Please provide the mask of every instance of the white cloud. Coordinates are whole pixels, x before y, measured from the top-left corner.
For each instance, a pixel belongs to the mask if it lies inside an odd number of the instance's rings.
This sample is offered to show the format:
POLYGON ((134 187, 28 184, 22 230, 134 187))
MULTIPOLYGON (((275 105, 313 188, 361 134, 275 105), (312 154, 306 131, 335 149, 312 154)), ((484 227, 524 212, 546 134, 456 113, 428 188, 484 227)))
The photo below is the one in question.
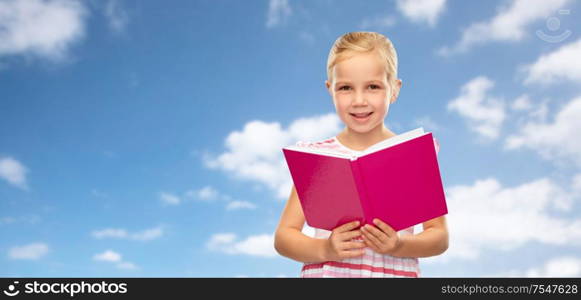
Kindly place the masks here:
POLYGON ((486 43, 492 41, 505 41, 514 42, 522 40, 528 32, 527 27, 536 21, 545 19, 553 14, 560 8, 561 8, 571 0, 556 0, 552 1, 540 0, 514 0, 506 5, 502 6, 497 9, 498 13, 490 20, 472 24, 463 31, 461 39, 455 46, 441 48, 439 53, 443 55, 465 52, 474 46, 486 43))
POLYGON ((228 245, 233 243, 236 239, 236 235, 232 233, 221 233, 217 234, 214 234, 211 238, 209 242, 207 243, 207 247, 212 250, 218 249, 224 245, 228 245))
POLYGON ((48 253, 49 249, 48 245, 44 243, 33 243, 28 245, 20 246, 15 246, 10 249, 8 254, 11 259, 32 260, 36 260, 44 256, 48 253))
MULTIPOLYGON (((528 115, 521 124, 525 122, 529 122, 533 121, 540 122, 545 122, 549 113, 549 109, 548 105, 551 100, 547 98, 541 101, 531 101, 529 107, 525 107, 520 110, 528 113, 528 115)), ((515 109, 514 105, 512 109, 515 109)), ((521 98, 519 97, 517 100, 521 98)))
POLYGON ((266 234, 251 236, 239 242, 236 235, 232 233, 221 233, 213 235, 206 245, 208 249, 232 255, 239 254, 263 257, 276 257, 277 254, 274 248, 274 239, 273 235, 266 234))
POLYGON ((287 0, 270 0, 269 3, 267 18, 266 27, 271 28, 283 23, 286 19, 292 15, 292 10, 287 0))
POLYGON ((303 31, 299 33, 299 38, 309 44, 313 44, 316 40, 315 35, 311 32, 303 31))
POLYGON ((112 262, 122 262, 122 255, 112 250, 107 250, 102 253, 94 254, 93 259, 97 261, 112 262))
POLYGON ((245 209, 249 209, 251 210, 256 208, 256 205, 250 202, 246 201, 232 201, 226 206, 226 210, 232 210, 245 209))
POLYGON ((131 270, 136 270, 140 269, 133 263, 129 262, 121 262, 121 263, 116 264, 117 268, 124 270, 128 270, 133 271, 131 270))
POLYGON ((520 96, 516 99, 515 99, 511 105, 512 110, 522 111, 526 111, 531 109, 532 108, 532 104, 529 96, 525 94, 520 96))
POLYGON ((470 129, 487 138, 494 139, 499 136, 501 126, 505 118, 505 109, 503 101, 499 99, 491 97, 486 93, 494 86, 494 82, 483 76, 479 76, 464 85, 461 89, 460 95, 448 103, 448 110, 455 111, 467 120, 469 125, 470 129))
POLYGON ((225 142, 227 151, 215 157, 205 157, 205 163, 209 168, 220 169, 238 178, 264 184, 273 191, 278 198, 283 199, 289 196, 292 184, 291 177, 283 157, 282 148, 300 141, 313 141, 325 139, 340 132, 340 121, 335 113, 295 120, 285 131, 278 122, 268 123, 260 121, 252 121, 244 125, 243 131, 235 131, 229 134, 225 142))
POLYGON ((156 239, 162 236, 164 232, 162 228, 160 227, 156 227, 132 234, 130 238, 135 240, 142 241, 147 241, 156 239))
MULTIPOLYGON (((517 123, 519 127, 528 122, 534 121, 538 122, 546 120, 548 112, 548 105, 549 99, 545 99, 541 101, 532 101, 528 94, 523 94, 511 102, 510 107, 513 113, 518 113, 522 115, 519 118, 516 123, 517 123)), ((511 117, 511 119, 516 116, 516 114, 511 117)))
POLYGON ((0 225, 11 224, 35 224, 41 221, 41 218, 37 215, 32 214, 30 215, 25 215, 18 217, 14 217, 8 216, 4 217, 0 217, 0 225))
POLYGON ((581 258, 570 256, 555 257, 545 262, 542 266, 529 268, 528 270, 512 270, 491 276, 486 277, 526 277, 545 278, 568 277, 581 277, 581 258))
POLYGON ((555 258, 549 261, 543 266, 539 268, 534 268, 530 269, 525 273, 527 277, 581 277, 581 259, 576 257, 558 257, 560 258, 555 258))
POLYGON ((172 194, 171 193, 161 192, 160 195, 160 199, 163 204, 170 205, 176 205, 180 204, 181 201, 180 197, 172 194))
POLYGON ((123 8, 119 0, 108 0, 105 6, 105 16, 108 18, 109 26, 114 32, 119 33, 124 32, 125 29, 129 21, 129 18, 127 13, 123 8))
POLYGON ((87 13, 81 2, 74 0, 28 0, 24 1, 0 1, 0 56, 11 55, 32 55, 53 60, 60 60, 66 57, 70 46, 84 36, 84 20, 87 13))
POLYGON ((581 173, 580 173, 576 175, 573 180, 573 188, 577 193, 581 194, 581 173))
POLYGON ((92 234, 93 237, 98 239, 109 238, 126 238, 128 235, 127 231, 124 229, 108 228, 106 229, 93 231, 92 234))
POLYGON ((223 194, 214 188, 210 186, 206 186, 202 188, 197 190, 190 190, 186 192, 186 197, 194 198, 199 200, 211 202, 211 201, 218 200, 223 201, 228 203, 225 208, 228 210, 251 209, 255 209, 256 205, 252 203, 247 201, 235 200, 229 195, 223 194))
POLYGON ((532 110, 529 111, 529 115, 528 116, 530 121, 534 120, 538 122, 539 121, 544 122, 547 118, 547 117, 549 110, 548 105, 548 101, 544 101, 536 104, 536 109, 532 110))
POLYGON ((369 18, 365 18, 361 23, 360 27, 363 29, 380 29, 389 28, 395 25, 396 21, 395 17, 391 16, 379 16, 381 17, 369 18))
POLYGON ((92 232, 92 236, 97 239, 112 238, 123 239, 127 239, 141 241, 148 241, 156 239, 164 235, 164 229, 160 226, 148 229, 139 232, 131 233, 124 229, 120 228, 108 228, 100 230, 96 230, 92 232))
POLYGON ((130 262, 124 261, 121 254, 115 251, 111 250, 107 250, 103 252, 96 254, 93 256, 93 260, 103 262, 110 263, 114 263, 117 268, 120 269, 124 270, 128 270, 130 271, 139 269, 134 263, 130 262))
POLYGON ((219 192, 214 188, 210 186, 206 186, 198 190, 192 191, 187 191, 186 196, 190 197, 194 197, 200 200, 207 200, 205 201, 213 200, 217 199, 219 195, 219 192))
POLYGON ((106 199, 110 197, 109 196, 108 194, 97 189, 93 189, 92 188, 91 193, 94 197, 102 199, 106 199))
POLYGON ((578 129, 581 125, 581 97, 577 97, 565 105, 556 115, 552 123, 543 121, 532 121, 521 127, 517 133, 508 137, 505 144, 507 149, 529 148, 539 153, 543 158, 556 161, 572 161, 581 167, 581 139, 575 138, 578 134, 578 129))
POLYGON ((18 161, 10 157, 0 157, 0 178, 1 178, 7 181, 11 184, 22 189, 27 189, 26 178, 26 174, 28 171, 26 167, 18 161))
POLYGON ((577 83, 581 83, 581 61, 578 56, 581 52, 581 40, 567 44, 552 52, 541 56, 537 61, 522 68, 527 74, 524 83, 528 85, 534 84, 545 85, 545 86, 559 81, 560 80, 568 80, 577 83))
POLYGON ((422 127, 426 130, 431 131, 437 131, 441 129, 441 126, 434 121, 428 116, 422 116, 424 117, 417 118, 414 122, 416 126, 418 126, 422 127))
POLYGON ((494 177, 482 180, 478 180, 472 185, 464 185, 449 187, 446 191, 448 210, 447 218, 450 235, 449 249, 442 255, 429 259, 433 261, 446 261, 457 258, 471 260, 479 258, 481 254, 492 250, 508 252, 529 243, 539 243, 551 245, 581 246, 581 219, 563 217, 571 212, 575 203, 573 199, 578 198, 581 194, 571 189, 572 183, 564 188, 558 185, 548 178, 542 178, 513 187, 504 187, 494 177))
POLYGON ((413 22, 418 23, 426 23, 432 27, 436 24, 439 17, 443 12, 446 4, 446 0, 397 0, 397 8, 402 14, 413 22))

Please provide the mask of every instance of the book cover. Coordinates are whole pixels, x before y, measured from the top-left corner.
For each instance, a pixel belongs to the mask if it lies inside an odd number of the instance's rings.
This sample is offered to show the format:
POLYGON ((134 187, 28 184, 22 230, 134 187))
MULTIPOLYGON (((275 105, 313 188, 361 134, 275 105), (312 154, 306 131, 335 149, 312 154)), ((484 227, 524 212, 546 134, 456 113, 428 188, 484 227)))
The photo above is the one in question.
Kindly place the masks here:
POLYGON ((345 223, 358 220, 363 224, 372 224, 373 218, 379 218, 397 231, 407 228, 447 213, 447 209, 444 191, 432 135, 419 128, 385 140, 370 147, 358 155, 349 156, 322 150, 291 146, 282 149, 299 198, 307 224, 312 227, 331 230, 345 223))

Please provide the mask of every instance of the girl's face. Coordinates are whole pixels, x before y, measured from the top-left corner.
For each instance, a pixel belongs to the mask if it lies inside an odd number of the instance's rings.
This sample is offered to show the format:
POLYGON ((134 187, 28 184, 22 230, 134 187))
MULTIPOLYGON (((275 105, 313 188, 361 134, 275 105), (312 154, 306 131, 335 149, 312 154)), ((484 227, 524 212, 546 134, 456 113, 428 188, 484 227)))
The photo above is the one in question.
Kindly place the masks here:
POLYGON ((387 80, 387 76, 384 63, 376 52, 369 52, 371 53, 356 54, 352 57, 340 62, 333 67, 333 82, 326 81, 326 85, 333 99, 337 114, 344 123, 352 130, 359 133, 363 133, 368 132, 379 126, 383 127, 383 122, 388 112, 389 104, 395 102, 401 83, 400 79, 390 85, 387 80))

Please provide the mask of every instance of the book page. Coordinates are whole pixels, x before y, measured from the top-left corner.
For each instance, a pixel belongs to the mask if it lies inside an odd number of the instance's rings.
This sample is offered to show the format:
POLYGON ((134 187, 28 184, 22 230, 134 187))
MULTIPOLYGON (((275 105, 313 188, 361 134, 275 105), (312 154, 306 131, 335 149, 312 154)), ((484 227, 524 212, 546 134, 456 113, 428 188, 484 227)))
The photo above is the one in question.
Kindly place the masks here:
POLYGON ((353 160, 357 159, 357 158, 398 144, 426 134, 422 127, 394 136, 371 146, 365 150, 357 154, 349 155, 335 152, 324 149, 301 147, 294 145, 288 146, 283 148, 285 149, 328 156, 353 160))
POLYGON ((355 159, 355 155, 349 155, 335 152, 323 149, 309 148, 292 145, 282 148, 284 149, 309 153, 321 155, 334 157, 346 159, 351 159, 351 160, 355 159))
POLYGON ((401 143, 429 133, 424 131, 422 127, 412 130, 406 132, 387 139, 376 144, 371 146, 365 150, 361 152, 358 156, 359 157, 390 147, 401 143))

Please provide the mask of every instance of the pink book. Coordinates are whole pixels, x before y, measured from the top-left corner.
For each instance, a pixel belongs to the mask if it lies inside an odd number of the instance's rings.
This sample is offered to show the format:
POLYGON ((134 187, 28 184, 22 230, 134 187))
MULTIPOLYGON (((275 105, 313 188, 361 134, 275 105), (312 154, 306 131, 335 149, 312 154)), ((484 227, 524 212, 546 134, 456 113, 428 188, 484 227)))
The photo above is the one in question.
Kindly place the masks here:
POLYGON ((293 180, 308 226, 329 230, 351 221, 358 220, 363 224, 372 224, 373 218, 378 218, 391 226, 394 230, 398 231, 434 218, 447 214, 447 207, 432 134, 424 132, 422 127, 385 140, 370 147, 358 155, 349 156, 327 150, 293 146, 283 148, 283 152, 293 180))

